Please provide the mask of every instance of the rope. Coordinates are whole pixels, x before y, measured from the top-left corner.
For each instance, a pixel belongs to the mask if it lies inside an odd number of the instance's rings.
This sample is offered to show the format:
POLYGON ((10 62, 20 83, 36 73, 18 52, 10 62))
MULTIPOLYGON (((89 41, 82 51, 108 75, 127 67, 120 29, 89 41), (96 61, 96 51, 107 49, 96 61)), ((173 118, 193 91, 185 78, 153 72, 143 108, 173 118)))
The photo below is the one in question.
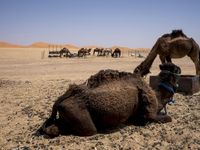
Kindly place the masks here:
POLYGON ((165 83, 161 82, 159 85, 159 87, 161 87, 165 89, 173 94, 175 93, 174 89, 172 87, 165 83))

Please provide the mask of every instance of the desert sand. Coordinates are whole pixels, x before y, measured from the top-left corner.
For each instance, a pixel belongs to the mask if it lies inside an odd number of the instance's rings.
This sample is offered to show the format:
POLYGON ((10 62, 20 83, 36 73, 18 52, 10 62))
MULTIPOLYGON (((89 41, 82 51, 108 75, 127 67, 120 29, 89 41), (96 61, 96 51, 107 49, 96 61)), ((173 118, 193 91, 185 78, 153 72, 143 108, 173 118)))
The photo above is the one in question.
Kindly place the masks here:
MULTIPOLYGON (((48 117, 51 112, 52 105, 57 98, 67 90, 69 84, 74 83, 78 84, 83 82, 89 77, 102 69, 114 69, 122 71, 133 72, 134 68, 145 58, 137 58, 129 56, 125 51, 121 58, 102 57, 90 56, 86 58, 48 58, 48 50, 37 48, 0 48, 0 107, 0 145, 1 149, 25 150, 34 149, 44 149, 93 150, 113 150, 162 149, 200 149, 200 92, 193 95, 185 96, 181 94, 175 94, 176 104, 167 107, 169 115, 171 115, 173 121, 166 124, 162 124, 150 123, 143 127, 131 125, 126 126, 122 125, 109 133, 101 133, 88 137, 80 137, 72 135, 64 136, 60 136, 52 139, 47 136, 37 134, 37 130, 48 117), (45 58, 41 57, 43 52, 45 52, 45 58)), ((187 57, 173 60, 174 63, 180 66, 182 70, 182 74, 195 74, 194 63, 187 57)), ((155 75, 159 73, 159 66, 160 62, 157 57, 151 69, 151 75, 155 75)), ((145 80, 149 82, 149 74, 145 80)))

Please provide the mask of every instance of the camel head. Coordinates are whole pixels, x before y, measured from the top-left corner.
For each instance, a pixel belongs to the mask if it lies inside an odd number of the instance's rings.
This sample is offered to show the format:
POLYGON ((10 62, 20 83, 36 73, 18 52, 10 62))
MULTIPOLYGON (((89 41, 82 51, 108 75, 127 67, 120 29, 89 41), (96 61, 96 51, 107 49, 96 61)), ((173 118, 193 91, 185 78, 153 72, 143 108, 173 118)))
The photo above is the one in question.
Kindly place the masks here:
POLYGON ((177 87, 178 87, 178 83, 181 72, 181 68, 172 63, 165 63, 159 66, 161 71, 160 70, 159 76, 160 82, 158 86, 158 90, 159 96, 158 98, 160 105, 159 111, 162 110, 163 106, 164 108, 165 106, 173 96, 176 91, 177 87))
POLYGON ((181 70, 180 67, 179 67, 172 63, 166 63, 164 64, 163 64, 159 66, 161 71, 159 74, 161 84, 162 83, 168 83, 175 91, 178 85, 178 82, 180 74, 181 74, 181 70))

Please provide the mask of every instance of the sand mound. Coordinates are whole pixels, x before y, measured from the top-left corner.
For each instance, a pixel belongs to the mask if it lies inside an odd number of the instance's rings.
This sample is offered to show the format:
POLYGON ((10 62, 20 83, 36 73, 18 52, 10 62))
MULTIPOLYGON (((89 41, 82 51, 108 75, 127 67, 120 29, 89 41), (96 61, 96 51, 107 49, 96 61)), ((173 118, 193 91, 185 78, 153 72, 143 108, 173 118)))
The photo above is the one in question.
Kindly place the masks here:
POLYGON ((13 44, 6 42, 1 42, 0 40, 0 48, 19 48, 23 47, 23 46, 15 44, 13 44))

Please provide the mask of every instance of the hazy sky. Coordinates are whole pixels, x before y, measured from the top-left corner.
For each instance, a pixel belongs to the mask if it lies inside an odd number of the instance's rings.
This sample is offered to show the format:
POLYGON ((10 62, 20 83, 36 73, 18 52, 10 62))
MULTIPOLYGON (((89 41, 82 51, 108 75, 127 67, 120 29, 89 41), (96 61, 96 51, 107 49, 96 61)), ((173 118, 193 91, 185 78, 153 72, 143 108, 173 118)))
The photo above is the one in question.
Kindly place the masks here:
POLYGON ((146 47, 151 48, 159 36, 165 33, 169 33, 174 29, 182 29, 187 36, 192 37, 200 44, 200 0, 121 0, 0 0, 0 41, 6 41, 18 44, 24 44, 28 45, 34 42, 41 41, 60 44, 67 43, 79 46, 94 45, 99 45, 107 47, 117 45, 131 47, 146 47))

